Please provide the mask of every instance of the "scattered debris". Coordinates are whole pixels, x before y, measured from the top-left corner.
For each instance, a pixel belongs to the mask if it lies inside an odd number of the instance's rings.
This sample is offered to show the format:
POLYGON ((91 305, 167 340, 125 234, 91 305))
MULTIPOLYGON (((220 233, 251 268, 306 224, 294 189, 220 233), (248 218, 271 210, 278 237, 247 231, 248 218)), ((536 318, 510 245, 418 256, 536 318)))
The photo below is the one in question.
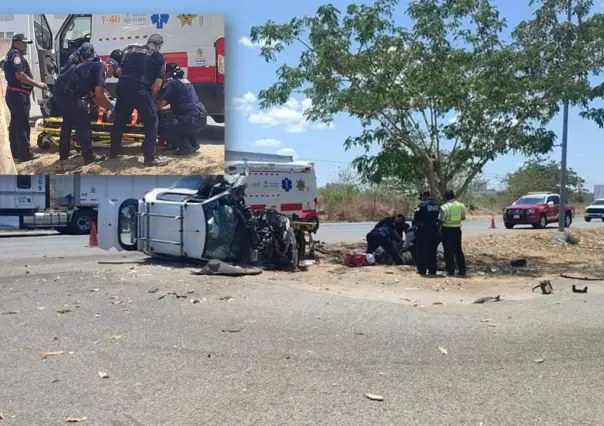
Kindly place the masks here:
POLYGON ((73 416, 67 417, 66 422, 67 423, 75 423, 84 422, 88 420, 88 418, 86 417, 71 417, 73 416))
POLYGON ((201 303, 200 302, 200 300, 198 299, 192 299, 189 301, 193 304, 201 303))
POLYGON ((13 315, 18 314, 21 312, 19 311, 8 311, 1 313, 4 315, 13 315))
POLYGON ((157 298, 157 300, 161 300, 167 296, 165 295, 167 294, 163 293, 157 298))
POLYGON ((491 319, 489 318, 484 318, 480 320, 482 323, 487 323, 491 321, 491 319))
POLYGON ((107 372, 99 371, 98 370, 98 374, 100 378, 106 379, 110 377, 108 373, 107 372))
POLYGON ((155 288, 148 290, 147 293, 152 294, 154 294, 158 292, 159 290, 158 288, 155 288))
POLYGON ((365 335, 365 333, 363 332, 355 331, 354 334, 357 335, 365 335))
POLYGON ((231 329, 222 329, 222 332, 229 333, 237 333, 242 331, 244 329, 242 328, 235 328, 231 329))
POLYGON ((382 401, 384 400, 383 396, 375 394, 367 393, 365 393, 364 396, 368 399, 374 401, 382 401))
POLYGON ((540 288, 542 292, 542 294, 546 294, 547 295, 552 294, 553 290, 553 288, 549 280, 543 280, 545 281, 540 281, 538 285, 532 288, 533 293, 535 289, 540 288))
POLYGON ((2 413, 0 413, 0 420, 4 420, 4 417, 2 413))
POLYGON ((64 353, 64 351, 60 350, 62 351, 53 351, 41 352, 41 358, 42 360, 46 360, 48 357, 53 356, 63 355, 64 353))
POLYGON ((578 289, 573 283, 572 288, 572 292, 575 293, 579 293, 583 294, 587 293, 588 288, 587 286, 582 289, 578 289))
POLYGON ((526 267, 527 265, 527 260, 524 258, 518 258, 520 259, 515 259, 510 262, 510 265, 513 267, 526 267))
POLYGON ((544 362, 546 360, 543 358, 537 358, 539 359, 535 359, 534 361, 539 364, 544 362))
POLYGON ((438 347, 438 348, 441 353, 445 355, 448 355, 448 350, 445 348, 441 346, 438 347))
POLYGON ((98 288, 94 288, 89 291, 91 292, 98 292, 101 290, 98 288))
POLYGON ((220 301, 230 301, 234 299, 233 297, 229 296, 224 296, 219 298, 220 301))
POLYGON ((244 267, 232 265, 226 263, 218 260, 210 260, 201 270, 192 272, 192 274, 197 275, 217 275, 234 276, 257 275, 261 274, 263 272, 261 268, 248 267, 244 267))
POLYGON ((493 328, 497 327, 497 325, 493 323, 489 323, 487 324, 489 327, 493 327, 493 328))
POLYGON ((109 340, 118 340, 122 338, 122 336, 118 334, 111 334, 106 337, 109 340))
POLYGON ((115 300, 111 302, 111 303, 115 305, 121 304, 124 303, 120 300, 115 300))
POLYGON ((604 279, 604 278, 603 278, 584 276, 573 275, 569 274, 562 273, 559 275, 563 278, 578 280, 587 281, 603 281, 604 279))
POLYGON ((471 303, 476 304, 482 304, 490 302, 498 302, 502 301, 500 295, 498 295, 494 297, 483 297, 478 299, 471 303))
POLYGON ((444 303, 439 301, 431 303, 434 305, 444 305, 444 303))
POLYGON ((61 314, 65 314, 73 311, 69 309, 61 309, 56 311, 58 312, 56 313, 61 314))

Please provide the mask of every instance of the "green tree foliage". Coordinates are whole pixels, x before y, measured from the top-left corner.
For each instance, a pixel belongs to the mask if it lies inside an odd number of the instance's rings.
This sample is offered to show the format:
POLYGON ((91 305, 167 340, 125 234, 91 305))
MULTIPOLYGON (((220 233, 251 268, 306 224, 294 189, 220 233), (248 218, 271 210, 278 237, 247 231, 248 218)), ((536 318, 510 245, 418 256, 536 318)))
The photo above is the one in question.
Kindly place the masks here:
POLYGON ((580 115, 584 118, 592 120, 600 127, 604 127, 604 109, 594 106, 594 100, 601 99, 604 95, 604 83, 595 84, 593 77, 601 74, 604 66, 604 14, 593 12, 594 0, 531 0, 530 4, 537 8, 532 20, 523 21, 516 27, 513 33, 516 48, 520 55, 518 74, 528 77, 533 81, 531 96, 539 104, 548 104, 548 109, 558 111, 561 101, 568 101, 572 106, 580 107, 580 115), (568 21, 568 12, 570 6, 571 22, 568 21))
MULTIPOLYGON (((513 198, 517 198, 529 192, 536 192, 541 191, 558 193, 560 186, 560 163, 554 161, 546 162, 538 160, 532 160, 527 162, 517 170, 507 175, 505 179, 507 190, 513 198)), ((567 173, 569 197, 578 201, 582 201, 583 191, 585 180, 570 168, 567 173)))
POLYGON ((278 81, 258 94, 263 108, 285 103, 293 94, 301 93, 313 101, 306 114, 310 121, 330 122, 336 113, 344 113, 359 119, 364 131, 345 140, 345 148, 362 147, 367 153, 355 161, 355 166, 366 180, 377 183, 388 177, 397 179, 401 184, 417 186, 427 183, 433 192, 441 195, 454 178, 461 175, 466 177, 456 192, 463 194, 473 179, 487 163, 499 155, 512 151, 531 156, 550 151, 556 135, 545 127, 557 111, 555 99, 530 96, 534 91, 532 74, 518 72, 520 64, 526 67, 527 58, 514 43, 504 41, 501 35, 506 23, 490 0, 411 0, 406 11, 413 23, 410 30, 398 25, 393 18, 398 5, 396 0, 377 0, 371 5, 351 4, 343 13, 331 5, 320 6, 316 15, 293 19, 282 24, 271 21, 251 29, 252 41, 264 43, 260 54, 268 61, 273 63, 284 49, 296 44, 302 49, 298 65, 281 65, 278 71, 278 81), (377 145, 379 154, 371 154, 377 145))

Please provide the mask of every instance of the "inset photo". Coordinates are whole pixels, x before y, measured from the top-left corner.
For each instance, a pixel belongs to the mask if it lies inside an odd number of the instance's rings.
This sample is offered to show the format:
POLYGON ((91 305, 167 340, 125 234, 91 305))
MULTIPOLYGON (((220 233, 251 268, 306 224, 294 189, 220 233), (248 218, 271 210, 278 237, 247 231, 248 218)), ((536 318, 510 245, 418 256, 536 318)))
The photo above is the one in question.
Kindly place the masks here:
POLYGON ((182 175, 217 173, 224 171, 224 62, 225 48, 224 15, 184 14, 5 14, 0 26, 0 174, 102 174, 135 175, 149 174, 182 175))

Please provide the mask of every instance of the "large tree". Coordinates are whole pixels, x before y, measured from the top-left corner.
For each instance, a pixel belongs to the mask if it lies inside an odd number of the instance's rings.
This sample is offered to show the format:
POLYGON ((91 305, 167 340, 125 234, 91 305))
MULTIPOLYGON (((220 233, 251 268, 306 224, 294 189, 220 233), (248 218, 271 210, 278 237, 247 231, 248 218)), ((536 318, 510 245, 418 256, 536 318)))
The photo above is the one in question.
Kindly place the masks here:
POLYGON ((351 4, 344 14, 330 4, 320 7, 315 16, 295 18, 283 24, 271 21, 251 29, 251 40, 264 44, 260 54, 269 62, 276 62, 278 54, 291 45, 298 44, 302 51, 297 65, 281 65, 278 71, 278 81, 258 95, 263 108, 285 103, 293 94, 301 93, 312 100, 312 106, 306 112, 308 120, 328 122, 339 112, 358 118, 364 129, 360 135, 348 137, 345 148, 363 147, 367 153, 354 162, 366 180, 377 182, 387 177, 394 177, 404 183, 421 184, 425 181, 435 194, 441 195, 454 179, 461 174, 466 177, 457 192, 462 193, 486 164, 497 156, 512 151, 531 156, 550 151, 556 135, 545 127, 556 112, 556 99, 531 96, 535 84, 529 73, 519 73, 518 67, 527 59, 512 42, 505 42, 501 34, 506 24, 490 0, 411 0, 406 11, 413 24, 410 30, 397 24, 394 18, 397 8, 397 0, 378 0, 371 5, 351 4), (371 154, 377 144, 378 154, 371 154))
MULTIPOLYGON (((561 170, 560 163, 553 161, 548 162, 537 160, 531 160, 526 162, 519 168, 513 172, 506 175, 505 180, 508 192, 515 198, 530 192, 542 191, 547 192, 559 192, 560 184, 560 174, 561 170)), ((573 170, 569 169, 567 173, 568 188, 571 195, 575 193, 575 198, 580 202, 583 195, 583 188, 586 181, 573 170)))

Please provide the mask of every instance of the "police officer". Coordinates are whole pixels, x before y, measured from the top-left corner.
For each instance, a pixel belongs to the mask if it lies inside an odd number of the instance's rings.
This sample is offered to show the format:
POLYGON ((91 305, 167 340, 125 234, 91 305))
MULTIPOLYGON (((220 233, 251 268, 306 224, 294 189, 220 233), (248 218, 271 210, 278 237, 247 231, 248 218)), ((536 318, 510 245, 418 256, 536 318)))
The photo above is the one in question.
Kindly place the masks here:
POLYGON ((176 155, 189 155, 199 150, 199 145, 195 135, 203 130, 207 125, 207 111, 199 99, 192 84, 184 78, 184 72, 175 63, 168 63, 166 67, 166 76, 167 80, 161 92, 157 105, 159 111, 169 106, 173 114, 171 118, 161 118, 159 128, 159 135, 165 139, 176 155))
POLYGON ((60 74, 62 74, 76 65, 84 62, 91 61, 100 62, 100 59, 96 53, 92 44, 88 42, 81 44, 78 50, 71 54, 65 64, 61 69, 60 74))
POLYGON ((396 248, 394 243, 402 243, 402 239, 401 236, 395 228, 387 224, 382 224, 384 225, 374 227, 366 236, 367 244, 366 254, 373 254, 381 246, 384 250, 392 259, 396 265, 403 265, 403 260, 396 248))
POLYGON ((451 276, 455 274, 455 266, 457 266, 458 275, 462 277, 466 277, 466 265, 465 258, 462 247, 462 234, 461 230, 462 222, 465 218, 465 208, 464 204, 456 200, 454 192, 448 189, 445 193, 445 202, 441 207, 441 217, 442 227, 441 231, 443 248, 447 274, 451 276))
POLYGON ((158 120, 156 104, 154 99, 161 88, 165 73, 165 57, 159 52, 163 44, 163 38, 157 34, 151 34, 146 45, 133 46, 125 51, 121 62, 116 72, 119 77, 117 88, 117 101, 115 111, 115 119, 111 135, 111 153, 110 158, 118 158, 121 147, 121 139, 132 113, 135 108, 144 123, 145 137, 143 144, 144 166, 161 166, 166 165, 168 161, 156 159, 156 149, 158 126, 158 120))
POLYGON ((63 121, 60 136, 59 150, 60 160, 65 160, 69 159, 71 132, 75 127, 76 139, 81 148, 85 165, 106 160, 104 156, 95 154, 90 137, 90 122, 87 109, 82 98, 91 92, 95 93, 96 102, 106 109, 111 110, 114 106, 108 98, 105 89, 105 78, 113 72, 113 68, 116 64, 92 61, 91 57, 72 67, 58 77, 53 90, 55 100, 63 116, 63 121))
POLYGON ((439 225, 440 207, 436 201, 432 199, 430 191, 424 191, 421 195, 420 199, 421 201, 414 213, 413 225, 417 226, 416 239, 416 264, 418 273, 423 276, 427 273, 431 276, 436 276, 437 270, 437 250, 439 243, 439 225))
POLYGON ((12 45, 6 56, 3 66, 4 73, 8 84, 5 96, 7 105, 11 114, 11 119, 9 127, 9 137, 11 152, 14 160, 23 162, 32 160, 39 157, 33 154, 30 144, 30 116, 31 104, 30 95, 34 86, 44 90, 48 88, 47 84, 33 80, 29 63, 24 56, 27 52, 27 45, 33 43, 22 34, 16 34, 12 39, 12 45))

